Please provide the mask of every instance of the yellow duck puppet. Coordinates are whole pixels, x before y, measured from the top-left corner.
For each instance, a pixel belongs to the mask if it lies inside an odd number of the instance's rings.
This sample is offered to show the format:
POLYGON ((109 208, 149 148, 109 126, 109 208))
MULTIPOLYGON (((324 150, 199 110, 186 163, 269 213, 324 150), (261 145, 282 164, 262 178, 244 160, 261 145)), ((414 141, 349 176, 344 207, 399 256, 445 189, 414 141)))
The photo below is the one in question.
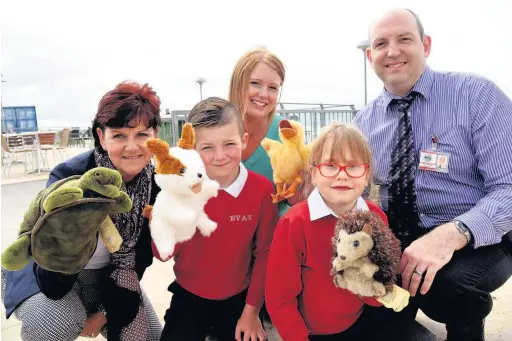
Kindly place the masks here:
POLYGON ((285 199, 291 198, 296 192, 297 188, 303 181, 300 173, 305 167, 311 152, 311 145, 304 144, 304 129, 301 123, 297 121, 283 119, 279 123, 279 135, 282 142, 266 138, 262 140, 261 144, 269 156, 273 172, 273 179, 276 186, 276 194, 272 194, 273 203, 277 203, 285 199), (290 187, 286 188, 286 184, 290 184, 290 187))

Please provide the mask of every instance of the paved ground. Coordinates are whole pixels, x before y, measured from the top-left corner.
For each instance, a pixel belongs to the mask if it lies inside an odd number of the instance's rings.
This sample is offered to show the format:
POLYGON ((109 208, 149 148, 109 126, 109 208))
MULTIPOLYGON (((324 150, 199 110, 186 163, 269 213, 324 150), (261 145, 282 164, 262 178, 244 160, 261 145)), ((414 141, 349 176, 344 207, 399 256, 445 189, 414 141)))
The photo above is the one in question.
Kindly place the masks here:
MULTIPOLYGON (((1 186, 1 245, 3 251, 16 237, 19 224, 29 203, 39 190, 45 187, 45 180, 3 185, 1 186)), ((504 286, 494 293, 494 308, 487 320, 487 341, 505 341, 512 340, 512 281, 508 281, 504 286)), ((148 295, 161 321, 169 304, 171 295, 167 290, 167 286, 174 278, 172 267, 172 261, 162 263, 155 259, 154 263, 147 271, 142 282, 142 286, 148 295)), ((20 323, 13 317, 5 321, 5 313, 2 305, 2 319, 1 340, 17 341, 21 340, 19 336, 20 323)), ((418 320, 428 328, 435 332, 439 340, 444 340, 446 335, 441 325, 420 314, 418 320)), ((269 336, 270 341, 280 341, 274 330, 269 336)), ((97 340, 104 340, 100 336, 97 340)), ((83 338, 79 340, 91 340, 83 338)))

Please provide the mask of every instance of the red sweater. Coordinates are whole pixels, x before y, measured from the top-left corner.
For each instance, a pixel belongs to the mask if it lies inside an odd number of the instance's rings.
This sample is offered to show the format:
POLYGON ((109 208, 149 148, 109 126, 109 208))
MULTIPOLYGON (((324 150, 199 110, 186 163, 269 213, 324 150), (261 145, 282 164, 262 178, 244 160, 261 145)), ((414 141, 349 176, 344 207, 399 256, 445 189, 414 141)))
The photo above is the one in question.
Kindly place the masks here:
MULTIPOLYGON (((278 206, 272 203, 271 194, 275 192, 273 185, 269 180, 254 172, 248 171, 248 177, 242 190, 236 198, 223 190, 219 190, 218 196, 210 199, 205 206, 205 212, 210 219, 218 223, 217 229, 208 237, 204 237, 197 230, 191 240, 176 245, 174 256, 175 261, 174 268, 176 280, 183 288, 196 295, 207 299, 218 300, 225 299, 237 294, 248 288, 247 304, 260 308, 264 301, 267 261, 273 235, 278 219, 278 206)), ((153 243, 153 255, 162 261, 153 243)))
MULTIPOLYGON (((348 329, 358 318, 365 303, 375 306, 382 305, 374 299, 366 296, 362 298, 344 289, 336 288, 333 283, 333 278, 330 272, 332 265, 332 250, 331 243, 337 218, 331 215, 326 217, 311 221, 307 200, 295 205, 281 218, 275 232, 268 263, 266 293, 266 304, 273 322, 284 341, 308 341, 308 334, 336 334, 348 329)), ((378 214, 387 224, 387 218, 380 208, 371 202, 367 202, 369 209, 378 214)))

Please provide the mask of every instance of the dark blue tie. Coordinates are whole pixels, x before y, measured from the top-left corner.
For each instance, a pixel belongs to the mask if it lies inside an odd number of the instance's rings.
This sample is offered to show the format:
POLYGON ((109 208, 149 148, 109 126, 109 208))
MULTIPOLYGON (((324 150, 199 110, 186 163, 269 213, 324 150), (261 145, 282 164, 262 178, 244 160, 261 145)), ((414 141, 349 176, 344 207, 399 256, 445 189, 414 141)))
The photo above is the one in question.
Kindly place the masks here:
POLYGON ((416 97, 418 93, 414 92, 402 99, 395 99, 390 103, 397 106, 399 115, 399 123, 396 138, 397 141, 391 155, 391 165, 389 173, 390 184, 388 190, 389 197, 388 204, 388 215, 390 227, 392 230, 402 242, 402 247, 407 247, 414 239, 414 231, 418 229, 420 223, 416 203, 416 194, 414 182, 414 175, 416 166, 413 133, 409 108, 416 97))

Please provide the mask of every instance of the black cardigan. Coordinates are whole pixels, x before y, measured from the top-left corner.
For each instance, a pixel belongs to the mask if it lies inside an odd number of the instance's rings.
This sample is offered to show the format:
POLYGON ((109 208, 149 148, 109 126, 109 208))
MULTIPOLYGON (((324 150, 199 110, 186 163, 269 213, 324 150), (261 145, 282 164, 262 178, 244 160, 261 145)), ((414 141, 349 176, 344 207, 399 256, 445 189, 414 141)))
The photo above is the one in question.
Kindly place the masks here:
MULTIPOLYGON (((48 298, 56 300, 62 298, 71 290, 78 275, 69 275, 48 271, 40 267, 32 260, 25 268, 19 271, 8 271, 6 279, 6 288, 4 300, 7 319, 11 315, 14 310, 26 299, 40 292, 44 293, 48 298)), ((70 159, 56 166, 51 172, 47 183, 47 187, 56 181, 75 175, 80 175, 97 166, 94 159, 94 151, 91 150, 70 159)), ((153 258, 151 246, 151 238, 147 219, 145 219, 142 231, 139 240, 135 246, 136 258, 135 270, 140 281, 146 269, 152 264, 153 258)), ((154 181, 154 175, 153 177, 152 192, 150 198, 150 204, 154 203, 159 188, 154 181)))

